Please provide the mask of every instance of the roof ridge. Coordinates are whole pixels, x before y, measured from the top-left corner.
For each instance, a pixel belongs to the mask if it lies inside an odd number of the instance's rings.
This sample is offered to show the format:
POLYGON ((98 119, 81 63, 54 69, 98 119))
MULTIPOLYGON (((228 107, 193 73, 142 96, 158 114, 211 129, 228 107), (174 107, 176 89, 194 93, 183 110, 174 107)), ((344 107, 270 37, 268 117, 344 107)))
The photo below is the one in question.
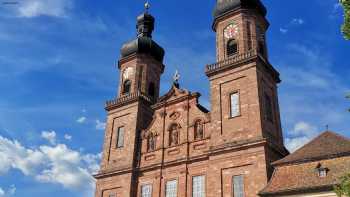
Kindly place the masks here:
POLYGON ((305 161, 313 160, 317 158, 323 158, 327 156, 335 155, 339 155, 340 156, 345 153, 350 151, 350 139, 335 132, 327 130, 320 134, 309 142, 289 155, 279 160, 272 163, 272 165, 278 165, 294 163, 305 161), (335 143, 336 141, 345 142, 346 147, 342 147, 338 146, 333 150, 329 150, 327 153, 327 149, 324 154, 322 151, 325 148, 316 145, 323 144, 326 146, 330 143, 335 143), (349 146, 347 144, 349 143, 349 146))

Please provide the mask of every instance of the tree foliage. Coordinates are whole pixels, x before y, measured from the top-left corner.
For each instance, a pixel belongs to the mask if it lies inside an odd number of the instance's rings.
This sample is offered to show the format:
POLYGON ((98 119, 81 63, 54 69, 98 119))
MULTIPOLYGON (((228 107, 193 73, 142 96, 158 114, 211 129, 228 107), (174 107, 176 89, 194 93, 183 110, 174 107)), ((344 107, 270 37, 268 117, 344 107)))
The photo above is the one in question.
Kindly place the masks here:
POLYGON ((340 0, 340 2, 343 6, 344 10, 344 25, 342 27, 342 31, 344 35, 345 39, 350 40, 350 0, 340 0))
POLYGON ((350 173, 340 178, 340 184, 334 187, 334 190, 336 194, 340 197, 350 197, 350 173))

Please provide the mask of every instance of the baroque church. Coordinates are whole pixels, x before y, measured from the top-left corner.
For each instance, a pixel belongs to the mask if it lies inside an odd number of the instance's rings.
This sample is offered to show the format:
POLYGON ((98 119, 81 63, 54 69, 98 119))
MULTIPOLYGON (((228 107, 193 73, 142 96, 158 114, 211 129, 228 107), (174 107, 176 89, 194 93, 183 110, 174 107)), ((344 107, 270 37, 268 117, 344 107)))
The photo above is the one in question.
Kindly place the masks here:
POLYGON ((166 67, 163 63, 165 50, 152 39, 155 22, 155 18, 147 10, 137 18, 137 38, 123 45, 118 66, 120 72, 118 93, 115 99, 106 103, 107 123, 104 140, 103 155, 100 172, 94 176, 97 180, 95 197, 246 197, 253 197, 262 194, 271 194, 273 189, 266 187, 274 173, 273 163, 290 154, 284 145, 280 116, 277 87, 280 82, 279 73, 269 62, 266 38, 269 23, 266 18, 267 10, 259 0, 217 0, 212 28, 216 35, 216 63, 206 65, 203 69, 209 80, 211 109, 207 109, 199 103, 200 93, 189 91, 179 86, 177 74, 171 88, 165 95, 159 96, 161 75, 166 67))

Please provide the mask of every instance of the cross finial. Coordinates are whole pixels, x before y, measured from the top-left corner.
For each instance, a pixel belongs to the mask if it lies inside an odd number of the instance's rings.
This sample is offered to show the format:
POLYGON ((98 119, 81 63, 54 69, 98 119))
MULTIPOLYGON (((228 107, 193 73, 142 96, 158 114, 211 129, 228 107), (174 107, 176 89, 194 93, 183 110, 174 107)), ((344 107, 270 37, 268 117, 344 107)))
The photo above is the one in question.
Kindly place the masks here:
POLYGON ((329 125, 327 123, 326 127, 326 131, 329 131, 329 125))
POLYGON ((178 86, 179 84, 179 80, 181 76, 180 75, 178 71, 177 69, 173 77, 173 83, 178 86))
POLYGON ((151 6, 150 5, 149 1, 146 1, 145 6, 144 4, 145 10, 145 11, 147 14, 151 6))

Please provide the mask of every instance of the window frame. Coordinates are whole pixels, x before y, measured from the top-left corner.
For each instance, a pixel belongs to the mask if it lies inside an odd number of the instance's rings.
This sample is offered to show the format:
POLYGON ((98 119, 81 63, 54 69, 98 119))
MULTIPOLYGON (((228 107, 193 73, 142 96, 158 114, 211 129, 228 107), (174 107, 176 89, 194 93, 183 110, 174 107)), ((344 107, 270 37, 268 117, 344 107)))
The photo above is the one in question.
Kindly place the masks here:
POLYGON ((123 82, 122 89, 122 95, 129 95, 131 92, 132 85, 132 81, 128 79, 127 79, 123 82), (129 87, 128 92, 125 91, 126 87, 125 89, 126 86, 126 83, 128 83, 128 89, 129 87))
POLYGON ((230 93, 229 94, 229 119, 233 119, 241 116, 241 97, 240 90, 235 90, 237 91, 234 91, 230 93), (238 104, 237 110, 238 108, 238 114, 234 116, 233 117, 232 108, 232 95, 234 95, 236 94, 238 95, 238 99, 237 106, 238 104))
POLYGON ((120 149, 124 147, 125 141, 124 143, 125 139, 125 126, 121 126, 117 128, 116 137, 116 141, 115 145, 117 149, 120 149), (122 141, 120 141, 120 136, 121 138, 120 131, 124 132, 123 133, 122 137, 122 141), (119 142, 123 142, 122 143, 120 146, 119 142))
POLYGON ((226 55, 227 57, 231 57, 237 55, 239 52, 239 44, 237 39, 233 38, 229 39, 226 41, 225 47, 226 55), (236 50, 234 53, 230 53, 229 55, 229 46, 230 42, 231 42, 234 41, 236 45, 236 50))
POLYGON ((153 97, 152 98, 156 97, 156 87, 155 83, 151 82, 148 84, 148 91, 147 91, 149 96, 153 97))
POLYGON ((176 197, 180 196, 178 195, 179 191, 179 182, 177 178, 176 179, 172 179, 166 180, 165 181, 164 196, 167 197, 167 183, 169 182, 176 181, 176 197))
POLYGON ((269 122, 273 123, 275 122, 274 119, 275 119, 274 104, 272 98, 269 94, 265 92, 264 95, 264 109, 265 107, 264 112, 265 120, 269 121, 269 122))
POLYGON ((248 20, 246 21, 246 25, 247 31, 246 29, 247 33, 247 48, 248 50, 252 50, 253 49, 252 34, 252 25, 251 25, 252 23, 248 20))
POLYGON ((143 197, 143 187, 149 186, 150 188, 150 196, 148 197, 152 197, 153 195, 153 184, 152 183, 148 183, 146 184, 142 184, 140 187, 140 197, 143 197))
POLYGON ((242 185, 243 183, 242 191, 243 197, 245 197, 245 176, 242 174, 238 175, 233 175, 231 179, 231 195, 232 197, 236 197, 234 191, 235 193, 234 186, 235 186, 234 183, 234 178, 237 177, 242 177, 242 185))
POLYGON ((204 177, 204 182, 203 180, 204 184, 204 197, 208 196, 207 195, 207 183, 206 185, 207 178, 205 174, 199 174, 195 175, 192 175, 191 178, 191 197, 194 197, 194 178, 197 177, 204 177))

